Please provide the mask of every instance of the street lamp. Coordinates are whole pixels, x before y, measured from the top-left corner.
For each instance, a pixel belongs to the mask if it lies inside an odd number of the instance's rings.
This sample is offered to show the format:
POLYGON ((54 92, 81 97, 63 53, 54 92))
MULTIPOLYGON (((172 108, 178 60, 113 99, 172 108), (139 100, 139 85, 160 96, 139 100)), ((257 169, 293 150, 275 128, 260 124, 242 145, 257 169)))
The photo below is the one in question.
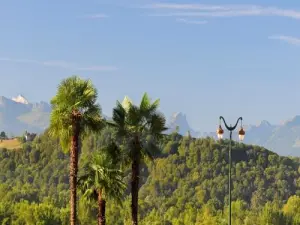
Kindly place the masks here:
POLYGON ((219 121, 219 128, 217 129, 217 133, 218 139, 222 139, 223 138, 224 130, 222 129, 221 122, 223 120, 225 126, 228 131, 230 131, 230 135, 229 154, 229 172, 228 176, 229 180, 228 180, 229 198, 229 216, 228 221, 229 225, 231 225, 231 169, 232 165, 231 154, 231 149, 232 135, 232 131, 234 131, 235 130, 237 126, 239 121, 241 121, 241 127, 238 134, 239 134, 239 140, 242 141, 244 140, 245 132, 243 128, 242 121, 243 120, 242 117, 239 117, 235 125, 233 126, 228 126, 225 120, 222 116, 220 116, 219 121))

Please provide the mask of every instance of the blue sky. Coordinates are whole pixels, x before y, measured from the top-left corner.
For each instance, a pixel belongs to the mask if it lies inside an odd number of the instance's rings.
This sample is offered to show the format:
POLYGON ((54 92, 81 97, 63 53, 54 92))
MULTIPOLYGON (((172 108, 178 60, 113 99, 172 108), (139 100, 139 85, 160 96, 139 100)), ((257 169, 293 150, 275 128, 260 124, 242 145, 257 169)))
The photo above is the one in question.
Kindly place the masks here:
POLYGON ((14 0, 0 0, 0 25, 1 29, 0 48, 0 95, 11 97, 21 93, 33 102, 42 100, 49 101, 55 93, 59 80, 74 74, 91 79, 99 90, 99 101, 105 114, 110 115, 115 102, 127 95, 135 101, 139 100, 145 90, 154 98, 161 98, 161 109, 168 119, 173 112, 181 111, 186 114, 190 125, 195 129, 206 131, 214 130, 218 122, 219 115, 223 115, 234 123, 237 116, 243 116, 246 124, 255 124, 264 119, 277 124, 300 113, 300 4, 299 0, 281 1, 277 0, 249 1, 189 1, 97 0, 55 0, 51 1, 33 0, 20 1, 14 0))

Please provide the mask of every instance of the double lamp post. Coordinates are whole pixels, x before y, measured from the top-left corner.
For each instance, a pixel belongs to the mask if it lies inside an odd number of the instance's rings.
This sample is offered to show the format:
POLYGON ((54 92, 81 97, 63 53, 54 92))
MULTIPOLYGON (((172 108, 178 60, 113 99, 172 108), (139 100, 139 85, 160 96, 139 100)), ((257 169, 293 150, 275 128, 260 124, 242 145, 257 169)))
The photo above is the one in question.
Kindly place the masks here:
POLYGON ((243 128, 242 121, 243 120, 242 117, 239 117, 235 125, 233 126, 228 126, 225 120, 222 116, 220 116, 219 121, 219 128, 217 129, 217 133, 218 139, 222 139, 223 138, 224 130, 222 129, 221 122, 223 121, 224 124, 226 128, 230 133, 229 152, 229 161, 228 159, 229 167, 228 181, 229 197, 229 211, 228 224, 231 225, 231 173, 232 161, 231 156, 232 148, 231 143, 232 145, 232 132, 237 128, 239 121, 241 122, 241 126, 239 132, 238 131, 240 141, 243 141, 245 134, 245 132, 243 128))

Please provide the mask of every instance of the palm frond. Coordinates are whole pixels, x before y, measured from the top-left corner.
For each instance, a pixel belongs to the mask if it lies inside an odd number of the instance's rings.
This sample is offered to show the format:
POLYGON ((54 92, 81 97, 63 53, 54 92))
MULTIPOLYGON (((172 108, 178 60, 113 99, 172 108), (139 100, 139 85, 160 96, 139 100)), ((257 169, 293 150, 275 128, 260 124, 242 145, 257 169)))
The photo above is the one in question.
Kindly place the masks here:
POLYGON ((125 110, 123 106, 118 102, 116 106, 113 111, 113 120, 109 125, 117 131, 117 137, 122 140, 118 140, 122 145, 123 151, 127 153, 123 158, 124 165, 125 164, 129 163, 133 160, 140 157, 153 159, 153 157, 159 152, 159 148, 155 144, 159 139, 163 137, 163 132, 168 129, 165 127, 166 123, 165 117, 160 113, 158 111, 159 103, 160 103, 159 99, 151 103, 151 99, 146 92, 143 96, 139 106, 137 106, 131 103, 125 110), (143 142, 149 134, 152 138, 151 142, 143 142))
POLYGON ((78 113, 79 117, 80 133, 84 134, 88 132, 86 131, 92 130, 94 131, 102 128, 102 120, 100 116, 101 112, 100 106, 96 103, 98 94, 96 89, 90 80, 84 80, 77 76, 73 76, 63 80, 59 85, 56 96, 54 96, 51 100, 52 109, 50 123, 49 134, 54 137, 58 137, 62 146, 65 151, 69 151, 70 139, 73 134, 74 118, 74 112, 78 113))
POLYGON ((97 104, 93 105, 90 106, 82 115, 81 121, 80 121, 82 129, 85 133, 84 134, 88 133, 89 131, 94 132, 98 132, 102 130, 105 126, 105 121, 101 116, 100 111, 101 113, 101 109, 99 105, 97 104))
POLYGON ((114 163, 114 159, 108 154, 107 150, 102 149, 102 151, 97 152, 92 155, 91 161, 84 175, 79 178, 79 186, 81 190, 84 194, 84 197, 96 200, 94 194, 100 190, 104 194, 103 198, 111 198, 120 201, 124 191, 126 187, 125 183, 123 181, 123 174, 121 170, 117 169, 118 165, 114 163))
POLYGON ((145 94, 143 96, 139 107, 141 111, 147 111, 151 105, 151 100, 147 93, 143 93, 145 94))
POLYGON ((50 122, 50 126, 48 132, 50 136, 55 138, 59 138, 60 142, 61 145, 64 152, 68 152, 69 151, 70 141, 72 133, 72 128, 71 124, 70 117, 66 111, 62 111, 61 109, 57 108, 56 108, 52 110, 51 115, 50 122))
POLYGON ((166 124, 166 120, 163 114, 156 112, 155 114, 151 115, 151 116, 148 121, 149 127, 149 133, 156 138, 161 138, 162 133, 167 130, 166 124))
POLYGON ((151 100, 147 93, 144 93, 139 107, 141 115, 146 118, 150 117, 152 114, 156 112, 159 106, 160 102, 159 98, 152 103, 151 104, 151 100))
POLYGON ((122 160, 122 156, 120 147, 113 141, 111 141, 107 146, 101 149, 101 151, 105 151, 105 154, 109 155, 110 160, 111 158, 112 164, 116 165, 120 163, 122 160))
POLYGON ((142 128, 143 121, 143 117, 139 108, 138 106, 132 105, 128 110, 126 116, 126 120, 125 120, 128 130, 129 130, 133 133, 139 132, 141 131, 140 128, 142 128))
POLYGON ((157 156, 161 153, 161 149, 157 144, 154 138, 150 136, 149 136, 145 139, 147 140, 143 140, 142 145, 142 154, 143 158, 147 158, 151 160, 152 161, 154 161, 155 156, 157 156))
POLYGON ((121 104, 123 108, 127 111, 133 104, 132 100, 127 96, 125 96, 125 97, 121 104))
POLYGON ((126 122, 126 111, 122 105, 118 100, 116 106, 113 110, 112 121, 110 121, 109 120, 108 125, 111 126, 116 129, 118 137, 119 136, 125 136, 127 135, 126 122))

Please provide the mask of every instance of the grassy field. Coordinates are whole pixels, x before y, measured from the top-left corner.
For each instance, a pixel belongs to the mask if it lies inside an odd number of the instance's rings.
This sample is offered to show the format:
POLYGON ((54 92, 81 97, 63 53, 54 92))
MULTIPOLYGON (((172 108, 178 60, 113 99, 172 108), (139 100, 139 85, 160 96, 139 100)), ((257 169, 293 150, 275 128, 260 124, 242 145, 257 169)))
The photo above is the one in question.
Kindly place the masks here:
POLYGON ((10 139, 12 140, 4 140, 1 142, 0 140, 0 148, 14 149, 18 149, 21 148, 21 142, 20 144, 19 140, 15 139, 10 139))

